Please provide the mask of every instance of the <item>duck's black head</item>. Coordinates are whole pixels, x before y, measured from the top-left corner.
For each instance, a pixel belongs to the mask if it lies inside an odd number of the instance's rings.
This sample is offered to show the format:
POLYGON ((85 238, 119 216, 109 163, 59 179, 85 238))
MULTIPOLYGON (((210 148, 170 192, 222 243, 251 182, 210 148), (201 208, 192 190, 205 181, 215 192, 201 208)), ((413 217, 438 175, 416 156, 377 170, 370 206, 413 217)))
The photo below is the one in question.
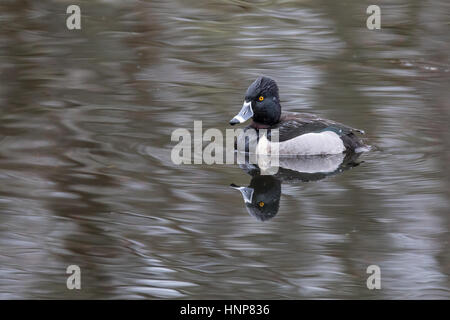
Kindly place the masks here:
POLYGON ((281 106, 279 100, 278 86, 274 80, 268 77, 260 76, 248 87, 245 97, 245 101, 241 110, 230 122, 231 125, 244 122, 250 118, 253 118, 254 123, 265 125, 273 125, 279 122, 281 114, 281 106))

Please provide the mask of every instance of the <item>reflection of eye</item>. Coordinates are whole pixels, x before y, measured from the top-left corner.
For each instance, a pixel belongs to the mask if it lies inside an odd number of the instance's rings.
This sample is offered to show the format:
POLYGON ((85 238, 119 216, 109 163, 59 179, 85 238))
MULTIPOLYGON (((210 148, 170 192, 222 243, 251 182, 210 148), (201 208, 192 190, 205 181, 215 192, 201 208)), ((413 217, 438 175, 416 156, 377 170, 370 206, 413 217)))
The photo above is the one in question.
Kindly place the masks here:
POLYGON ((264 99, 263 95, 262 97, 261 95, 258 99, 260 100, 258 101, 263 101, 264 99))
POLYGON ((263 207, 265 205, 264 202, 261 201, 261 203, 260 201, 258 205, 261 207, 263 207))

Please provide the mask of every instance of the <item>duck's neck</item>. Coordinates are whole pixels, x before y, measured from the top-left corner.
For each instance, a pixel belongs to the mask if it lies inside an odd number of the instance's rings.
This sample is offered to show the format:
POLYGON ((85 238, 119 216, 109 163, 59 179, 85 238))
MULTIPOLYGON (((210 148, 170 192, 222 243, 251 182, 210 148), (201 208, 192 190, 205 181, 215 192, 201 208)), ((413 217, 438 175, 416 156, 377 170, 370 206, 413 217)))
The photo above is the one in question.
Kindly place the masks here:
POLYGON ((267 129, 271 127, 270 125, 266 124, 264 124, 256 122, 255 123, 254 119, 250 125, 252 128, 259 129, 267 129))

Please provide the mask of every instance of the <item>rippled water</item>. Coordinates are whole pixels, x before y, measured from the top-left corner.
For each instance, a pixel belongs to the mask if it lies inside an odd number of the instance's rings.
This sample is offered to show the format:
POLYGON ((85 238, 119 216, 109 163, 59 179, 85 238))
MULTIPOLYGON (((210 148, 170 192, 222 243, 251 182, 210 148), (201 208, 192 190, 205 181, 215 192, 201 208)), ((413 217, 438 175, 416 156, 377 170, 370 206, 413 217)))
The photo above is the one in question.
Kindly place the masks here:
POLYGON ((255 1, 253 5, 239 0, 215 1, 77 1, 82 10, 82 31, 69 31, 66 27, 66 8, 72 1, 1 1, 0 8, 0 298, 256 298, 292 299, 309 298, 450 298, 449 205, 450 176, 449 115, 450 106, 449 9, 448 1, 378 1, 382 11, 382 30, 370 31, 365 27, 369 1, 255 1), (284 110, 310 112, 366 130, 366 141, 374 148, 357 159, 358 165, 330 175, 292 177, 288 175, 264 178, 236 165, 176 165, 171 162, 171 132, 177 128, 193 129, 194 120, 203 120, 203 128, 229 129, 228 121, 239 111, 247 86, 261 73, 277 79, 284 110), (262 198, 268 189, 277 211, 264 221, 249 212, 241 195, 229 185, 259 187, 262 198), (82 271, 82 290, 66 289, 66 266, 78 264, 82 271), (373 264, 380 266, 382 290, 367 290, 367 267, 373 264))

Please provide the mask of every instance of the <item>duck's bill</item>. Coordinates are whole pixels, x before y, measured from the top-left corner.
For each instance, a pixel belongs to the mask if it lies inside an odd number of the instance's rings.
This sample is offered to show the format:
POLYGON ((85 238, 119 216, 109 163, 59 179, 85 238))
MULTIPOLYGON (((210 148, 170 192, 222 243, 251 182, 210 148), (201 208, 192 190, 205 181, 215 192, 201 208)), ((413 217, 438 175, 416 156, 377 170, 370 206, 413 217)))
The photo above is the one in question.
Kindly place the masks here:
POLYGON ((242 195, 245 203, 252 203, 252 201, 254 190, 253 188, 246 187, 242 187, 232 184, 231 183, 230 187, 241 192, 242 195))
POLYGON ((232 119, 230 120, 230 124, 233 125, 244 122, 251 118, 253 115, 253 111, 251 105, 251 101, 248 102, 246 101, 245 100, 243 106, 238 115, 237 115, 232 119))

